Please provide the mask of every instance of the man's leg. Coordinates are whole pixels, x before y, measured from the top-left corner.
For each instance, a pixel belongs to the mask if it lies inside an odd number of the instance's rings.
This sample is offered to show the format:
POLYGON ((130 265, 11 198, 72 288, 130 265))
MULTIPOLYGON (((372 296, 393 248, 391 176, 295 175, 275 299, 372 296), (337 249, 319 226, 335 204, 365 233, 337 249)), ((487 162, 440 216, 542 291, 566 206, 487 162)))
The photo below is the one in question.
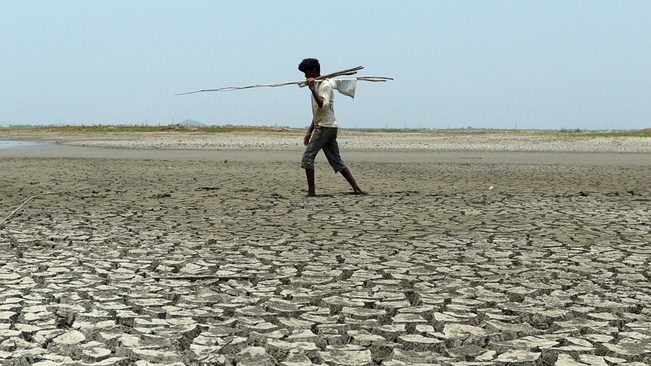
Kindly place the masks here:
POLYGON ((352 187, 355 194, 365 194, 357 184, 352 174, 348 168, 347 167, 340 171, 342 175, 348 182, 351 186, 352 187))
POLYGON ((322 129, 318 128, 314 130, 313 135, 310 140, 303 155, 301 162, 301 167, 305 169, 308 186, 308 190, 307 197, 316 197, 315 188, 315 184, 314 161, 316 156, 323 146, 327 142, 328 141, 322 138, 322 129))
POLYGON ((305 169, 308 186, 308 190, 307 197, 316 197, 315 188, 315 173, 314 169, 305 168, 307 169, 305 169))
POLYGON ((345 165, 341 158, 339 150, 338 143, 336 139, 337 135, 337 130, 334 130, 333 135, 326 145, 324 145, 323 150, 325 154, 327 159, 335 172, 340 172, 350 185, 352 187, 355 194, 365 194, 357 184, 351 172, 345 165))

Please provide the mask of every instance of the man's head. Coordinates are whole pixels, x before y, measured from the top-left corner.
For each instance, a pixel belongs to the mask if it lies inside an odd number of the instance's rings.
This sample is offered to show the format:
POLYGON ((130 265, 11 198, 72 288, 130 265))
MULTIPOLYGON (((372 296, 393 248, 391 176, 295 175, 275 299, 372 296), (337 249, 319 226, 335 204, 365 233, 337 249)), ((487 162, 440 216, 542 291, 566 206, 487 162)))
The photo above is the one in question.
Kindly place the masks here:
POLYGON ((306 77, 316 77, 320 75, 320 65, 318 60, 314 58, 307 58, 302 60, 298 67, 299 71, 305 73, 306 77))

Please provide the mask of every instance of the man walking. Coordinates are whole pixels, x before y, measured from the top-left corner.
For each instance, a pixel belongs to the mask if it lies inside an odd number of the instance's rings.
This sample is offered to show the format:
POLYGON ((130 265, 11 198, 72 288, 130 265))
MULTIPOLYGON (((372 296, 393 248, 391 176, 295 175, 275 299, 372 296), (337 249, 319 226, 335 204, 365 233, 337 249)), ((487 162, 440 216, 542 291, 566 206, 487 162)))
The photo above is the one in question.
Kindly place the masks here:
POLYGON ((355 194, 365 194, 357 184, 351 172, 345 165, 340 156, 337 140, 338 125, 334 112, 334 95, 333 90, 337 88, 336 84, 339 80, 326 79, 322 80, 315 80, 320 74, 320 65, 318 60, 313 58, 306 58, 299 64, 298 69, 305 74, 307 85, 311 93, 313 118, 309 128, 304 138, 305 151, 302 158, 301 167, 305 169, 308 186, 307 197, 316 197, 315 184, 314 161, 318 152, 322 150, 335 173, 340 172, 351 186, 355 194))

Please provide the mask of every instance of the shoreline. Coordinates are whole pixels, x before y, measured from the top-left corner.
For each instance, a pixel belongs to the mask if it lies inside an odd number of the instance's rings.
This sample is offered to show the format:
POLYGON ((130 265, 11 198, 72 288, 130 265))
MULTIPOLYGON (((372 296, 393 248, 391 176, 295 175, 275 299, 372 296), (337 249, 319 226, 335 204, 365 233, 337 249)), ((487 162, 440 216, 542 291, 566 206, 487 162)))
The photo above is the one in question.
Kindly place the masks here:
MULTIPOLYGON (((570 152, 593 153, 651 153, 651 137, 582 135, 520 131, 441 131, 419 132, 371 132, 340 130, 338 140, 342 151, 442 152, 570 152)), ((0 141, 44 142, 70 146, 149 150, 240 150, 257 149, 262 150, 303 151, 302 139, 304 132, 300 130, 282 130, 215 133, 165 131, 163 132, 92 132, 86 133, 74 132, 70 133, 46 131, 0 131, 0 141)))
MULTIPOLYGON (((355 150, 342 148, 343 159, 348 162, 392 162, 482 164, 568 165, 596 165, 646 166, 651 164, 650 155, 645 153, 599 152, 529 151, 431 151, 407 150, 355 150)), ((10 148, 0 149, 0 159, 32 158, 37 159, 47 158, 94 159, 155 160, 241 161, 283 162, 300 161, 302 149, 264 149, 256 148, 246 149, 238 148, 216 149, 148 149, 86 146, 71 145, 52 142, 43 142, 34 144, 22 145, 10 148)), ((327 164, 323 155, 319 154, 316 160, 322 164, 327 164)))
MULTIPOLYGON (((639 137, 595 137, 544 135, 525 133, 496 132, 414 133, 409 132, 391 133, 377 132, 371 133, 343 130, 338 139, 344 161, 471 163, 503 163, 561 165, 581 164, 600 165, 651 165, 651 138, 639 137)), ((234 132, 213 134, 199 133, 158 132, 146 133, 105 133, 97 134, 27 133, 0 135, 0 141, 15 141, 17 146, 0 149, 0 158, 88 158, 230 161, 299 161, 303 150, 301 131, 277 131, 272 133, 252 132, 234 132)), ((318 159, 324 158, 319 154, 318 159)))

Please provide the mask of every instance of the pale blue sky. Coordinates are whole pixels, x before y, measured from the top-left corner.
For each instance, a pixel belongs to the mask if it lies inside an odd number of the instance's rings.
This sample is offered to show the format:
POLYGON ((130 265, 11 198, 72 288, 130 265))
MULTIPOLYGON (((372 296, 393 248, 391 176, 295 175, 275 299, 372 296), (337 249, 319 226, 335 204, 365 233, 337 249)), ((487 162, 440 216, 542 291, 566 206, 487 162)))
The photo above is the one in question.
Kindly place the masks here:
POLYGON ((183 1, 0 0, 0 124, 169 124, 191 118, 207 124, 277 125, 305 128, 311 119, 308 91, 294 86, 178 96, 174 94, 198 89, 300 80, 297 64, 305 57, 320 58, 323 74, 363 64, 366 68, 358 75, 395 77, 391 83, 359 83, 355 101, 338 94, 336 113, 342 128, 456 128, 465 127, 509 129, 639 129, 651 127, 651 1, 549 0, 455 1, 291 1, 287 0, 183 1))

